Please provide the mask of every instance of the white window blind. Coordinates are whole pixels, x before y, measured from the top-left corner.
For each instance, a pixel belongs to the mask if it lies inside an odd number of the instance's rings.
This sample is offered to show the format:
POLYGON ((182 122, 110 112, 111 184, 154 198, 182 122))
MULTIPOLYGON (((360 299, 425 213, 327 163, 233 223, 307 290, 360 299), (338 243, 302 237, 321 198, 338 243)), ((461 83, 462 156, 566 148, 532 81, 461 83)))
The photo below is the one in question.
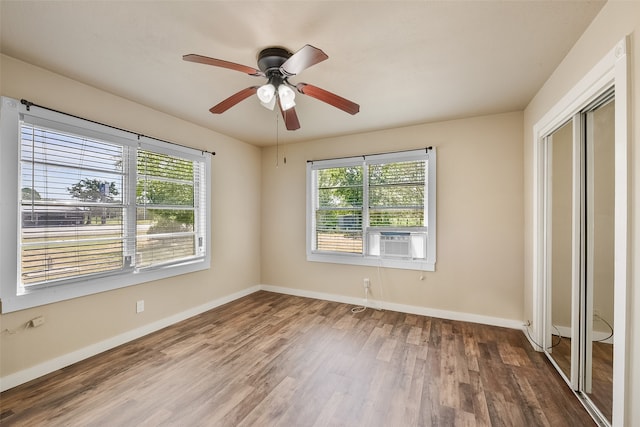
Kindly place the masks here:
POLYGON ((426 161, 422 160, 373 164, 369 166, 369 226, 374 227, 426 227, 425 209, 426 175, 426 161))
POLYGON ((125 231, 123 225, 125 216, 122 196, 124 192, 125 173, 123 167, 127 153, 126 147, 47 128, 23 122, 21 126, 21 250, 20 263, 22 284, 26 286, 55 282, 63 279, 123 269, 124 265, 125 231))
POLYGON ((141 268, 193 258, 204 254, 203 215, 198 211, 204 195, 200 184, 204 164, 175 156, 138 149, 137 162, 137 181, 136 192, 137 214, 136 251, 136 266, 141 268))
POLYGON ((316 174, 317 186, 317 206, 315 210, 315 223, 316 249, 321 251, 355 253, 362 253, 363 247, 363 235, 362 231, 363 217, 363 166, 344 166, 317 170, 316 174))

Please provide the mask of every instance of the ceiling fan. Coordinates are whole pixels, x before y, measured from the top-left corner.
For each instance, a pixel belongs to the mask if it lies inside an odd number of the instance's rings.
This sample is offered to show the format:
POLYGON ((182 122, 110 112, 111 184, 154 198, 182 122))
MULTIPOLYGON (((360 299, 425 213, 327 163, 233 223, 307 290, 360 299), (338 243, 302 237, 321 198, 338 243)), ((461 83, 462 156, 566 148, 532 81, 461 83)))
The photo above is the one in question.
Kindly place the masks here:
POLYGON ((220 114, 252 95, 256 93, 262 105, 271 110, 278 104, 288 130, 295 130, 301 127, 295 109, 295 91, 322 101, 353 115, 359 112, 359 105, 324 89, 305 83, 294 84, 289 82, 289 78, 297 75, 306 69, 329 58, 322 50, 307 44, 294 54, 282 47, 269 47, 262 50, 258 55, 257 65, 258 69, 227 61, 194 54, 183 55, 183 60, 220 67, 242 72, 251 76, 267 78, 267 83, 260 86, 251 86, 232 95, 210 109, 211 113, 220 114))

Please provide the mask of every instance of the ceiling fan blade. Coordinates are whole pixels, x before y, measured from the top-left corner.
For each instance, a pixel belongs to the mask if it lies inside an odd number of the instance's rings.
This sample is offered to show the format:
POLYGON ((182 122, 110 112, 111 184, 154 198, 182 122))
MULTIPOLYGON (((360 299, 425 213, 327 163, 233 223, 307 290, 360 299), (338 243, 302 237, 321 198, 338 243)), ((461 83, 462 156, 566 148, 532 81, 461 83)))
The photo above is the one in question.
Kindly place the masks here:
POLYGON ((290 76, 296 75, 308 68, 324 60, 328 59, 328 57, 322 50, 307 44, 290 57, 281 65, 280 69, 285 75, 290 76))
POLYGON ((300 125, 297 114, 294 107, 290 108, 286 110, 283 110, 279 102, 278 102, 287 130, 291 131, 299 129, 300 125))
POLYGON ((254 68, 231 62, 199 55, 195 54, 189 54, 183 56, 183 60, 193 62, 215 66, 229 69, 242 72, 253 76, 264 76, 263 72, 254 68))
POLYGON ((297 90, 301 93, 312 97, 329 104, 346 112, 353 115, 359 112, 360 106, 353 102, 337 95, 333 93, 312 85, 304 83, 298 83, 296 86, 297 90))
POLYGON ((257 92, 258 86, 253 86, 244 89, 238 92, 211 108, 209 111, 214 114, 220 114, 226 111, 240 102, 257 92))

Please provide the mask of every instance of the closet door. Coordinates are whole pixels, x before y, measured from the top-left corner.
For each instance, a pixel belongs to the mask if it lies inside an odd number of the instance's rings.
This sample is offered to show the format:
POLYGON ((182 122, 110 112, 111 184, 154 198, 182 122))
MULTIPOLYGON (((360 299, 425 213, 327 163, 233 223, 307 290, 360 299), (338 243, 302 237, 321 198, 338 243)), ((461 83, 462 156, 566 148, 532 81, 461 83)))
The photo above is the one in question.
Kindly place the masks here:
POLYGON ((605 425, 612 423, 613 377, 614 292, 614 229, 615 218, 614 211, 615 169, 614 165, 615 131, 615 102, 612 90, 602 95, 544 138, 544 231, 545 331, 543 347, 546 354, 566 381, 584 402, 594 416, 605 425))
POLYGON ((586 245, 585 263, 584 334, 584 383, 581 389, 610 423, 612 417, 614 306, 614 192, 615 187, 614 174, 614 131, 615 101, 610 96, 602 98, 584 114, 585 128, 586 163, 585 167, 586 187, 585 237, 586 245))
POLYGON ((574 247, 579 235, 579 230, 574 222, 575 210, 579 208, 579 198, 575 197, 577 185, 575 166, 579 152, 574 145, 574 121, 570 120, 545 138, 546 161, 546 219, 545 224, 547 240, 546 255, 546 283, 547 297, 545 351, 565 378, 575 389, 578 385, 576 364, 577 346, 574 329, 577 325, 573 304, 575 280, 579 279, 578 272, 579 263, 575 258, 577 254, 574 247))

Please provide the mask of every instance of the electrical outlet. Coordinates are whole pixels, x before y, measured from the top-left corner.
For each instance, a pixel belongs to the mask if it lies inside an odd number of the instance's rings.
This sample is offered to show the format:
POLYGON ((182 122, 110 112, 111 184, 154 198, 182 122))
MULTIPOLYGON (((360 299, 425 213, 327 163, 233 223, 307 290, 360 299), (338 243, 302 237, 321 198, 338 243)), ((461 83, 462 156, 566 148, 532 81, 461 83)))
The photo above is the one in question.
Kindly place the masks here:
POLYGON ((45 323, 45 319, 44 316, 39 316, 35 318, 34 318, 28 322, 28 326, 32 328, 35 328, 41 326, 45 323))
POLYGON ((136 313, 139 313, 144 312, 145 307, 144 306, 144 300, 138 300, 136 303, 136 313))
POLYGON ((370 279, 368 278, 364 278, 363 283, 364 288, 369 289, 370 287, 370 279))

